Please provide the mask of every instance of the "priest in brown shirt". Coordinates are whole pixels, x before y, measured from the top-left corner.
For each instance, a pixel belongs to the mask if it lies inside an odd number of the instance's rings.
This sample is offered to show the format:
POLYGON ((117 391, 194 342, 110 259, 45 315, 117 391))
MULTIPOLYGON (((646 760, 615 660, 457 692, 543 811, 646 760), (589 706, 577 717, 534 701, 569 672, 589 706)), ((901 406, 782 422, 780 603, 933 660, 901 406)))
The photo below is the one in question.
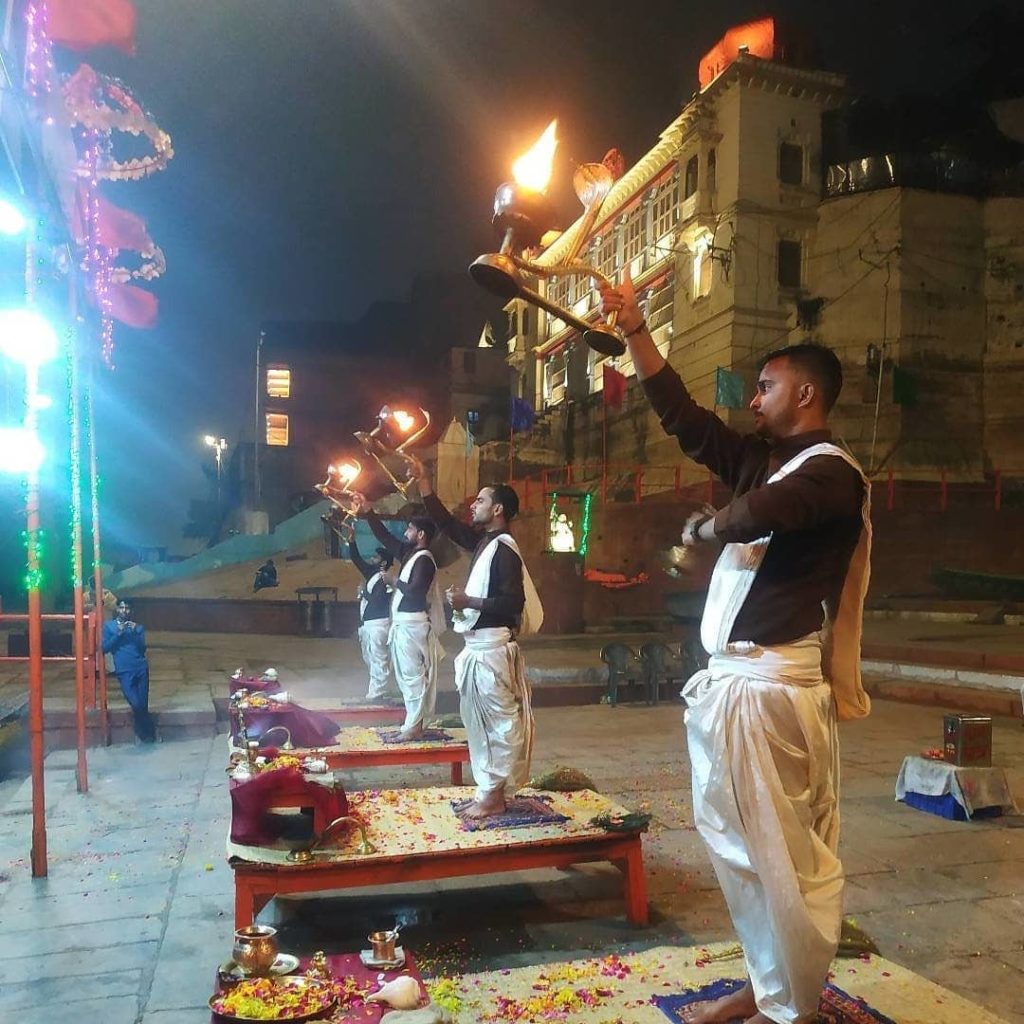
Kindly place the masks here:
POLYGON ((749 1024, 801 1024, 815 1019, 819 998, 840 937, 843 873, 837 854, 839 822, 837 718, 862 717, 870 709, 859 675, 860 629, 870 546, 869 486, 856 460, 833 442, 826 421, 842 387, 842 367, 832 350, 813 344, 793 345, 765 356, 752 402, 755 433, 742 435, 696 404, 651 340, 627 273, 621 287, 602 289, 602 309, 616 312, 640 382, 662 424, 685 453, 717 474, 734 492, 724 508, 693 513, 684 525, 684 546, 721 543, 701 626, 701 640, 710 656, 708 669, 696 674, 684 688, 695 823, 706 844, 744 950, 748 984, 727 997, 688 1007, 686 1019, 696 1024, 744 1020, 749 1024))

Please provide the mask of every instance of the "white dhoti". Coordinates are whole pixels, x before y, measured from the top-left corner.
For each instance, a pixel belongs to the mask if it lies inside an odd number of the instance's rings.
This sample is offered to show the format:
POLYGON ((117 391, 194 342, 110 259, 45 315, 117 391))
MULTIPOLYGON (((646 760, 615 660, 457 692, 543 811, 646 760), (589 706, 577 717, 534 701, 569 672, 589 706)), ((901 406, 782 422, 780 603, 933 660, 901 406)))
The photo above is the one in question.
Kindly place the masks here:
POLYGON ((828 968, 838 946, 842 914, 843 871, 837 856, 839 828, 838 793, 839 768, 835 705, 831 688, 822 678, 820 637, 816 634, 789 645, 712 656, 707 670, 697 673, 682 691, 688 704, 685 719, 692 767, 694 822, 706 845, 741 942, 758 1009, 773 1021, 788 1022, 814 1018, 828 968))
POLYGON ((869 484, 853 457, 828 442, 804 448, 766 481, 769 487, 815 456, 840 457, 863 476, 862 531, 847 571, 838 605, 825 602, 823 631, 784 645, 761 647, 747 641, 731 642, 734 625, 771 541, 771 534, 745 544, 731 543, 724 546, 712 575, 701 626, 702 643, 711 656, 707 669, 696 674, 685 686, 687 736, 692 767, 694 820, 707 847, 742 945, 758 1010, 779 1024, 814 1019, 829 966, 837 948, 841 928, 843 873, 837 854, 839 829, 837 720, 864 717, 871 707, 860 677, 860 642, 864 596, 868 585, 871 533, 869 484))
POLYGON ((366 620, 360 627, 358 631, 363 659, 369 673, 369 684, 367 698, 373 700, 386 696, 392 684, 393 677, 389 637, 392 622, 388 618, 366 620))
POLYGON ((498 790, 506 790, 509 796, 528 781, 533 748, 534 720, 522 653, 510 630, 506 628, 489 628, 464 633, 465 647, 455 659, 456 686, 460 695, 460 713, 466 730, 472 771, 477 786, 476 797, 479 801, 498 790))
POLYGON ((427 612, 395 612, 392 616, 390 639, 393 670, 405 703, 406 715, 401 731, 406 732, 423 725, 433 715, 435 706, 438 668, 442 655, 441 645, 434 633, 427 612))

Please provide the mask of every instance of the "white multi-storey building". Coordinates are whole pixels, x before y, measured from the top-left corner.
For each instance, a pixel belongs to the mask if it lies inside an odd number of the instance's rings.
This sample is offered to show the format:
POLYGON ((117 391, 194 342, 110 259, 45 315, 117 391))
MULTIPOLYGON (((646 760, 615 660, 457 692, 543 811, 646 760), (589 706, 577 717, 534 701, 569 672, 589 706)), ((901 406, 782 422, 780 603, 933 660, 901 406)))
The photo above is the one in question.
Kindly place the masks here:
MULTIPOLYGON (((847 382, 833 421, 837 433, 873 472, 891 468, 907 478, 979 479, 986 473, 1024 474, 1024 448, 1016 443, 1024 417, 1008 397, 1024 383, 1024 293, 1024 201, 1017 187, 995 189, 943 151, 906 161, 897 153, 866 153, 825 166, 822 124, 846 99, 843 76, 787 64, 763 22, 754 24, 759 46, 744 47, 741 26, 701 62, 702 87, 646 154, 619 178, 602 207, 585 255, 599 270, 618 277, 628 265, 656 343, 702 405, 714 406, 719 371, 742 374, 749 400, 759 358, 772 349, 812 338, 835 348, 843 362, 847 382)), ((678 463, 678 455, 631 386, 627 408, 604 419, 601 400, 603 357, 586 348, 562 320, 514 301, 509 360, 519 373, 520 391, 544 411, 534 444, 560 461, 630 463, 654 467, 678 463)), ((597 292, 591 280, 556 278, 540 285, 555 302, 584 318, 597 318, 597 292)), ((541 264, 558 263, 572 240, 578 221, 541 253, 541 264)), ((719 408, 722 417, 745 428, 748 412, 719 408)), ((618 372, 634 377, 626 356, 610 359, 618 372)))

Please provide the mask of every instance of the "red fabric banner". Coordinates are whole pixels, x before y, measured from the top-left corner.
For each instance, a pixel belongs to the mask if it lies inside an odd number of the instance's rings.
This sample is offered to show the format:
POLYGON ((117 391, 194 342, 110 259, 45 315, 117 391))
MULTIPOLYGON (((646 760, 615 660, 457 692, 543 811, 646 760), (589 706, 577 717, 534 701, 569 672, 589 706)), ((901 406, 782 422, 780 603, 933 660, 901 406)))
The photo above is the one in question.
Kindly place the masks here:
POLYGON ((48 29, 53 42, 76 52, 104 46, 109 46, 131 55, 135 53, 135 30, 136 12, 132 0, 48 0, 48 29))
POLYGON ((137 214, 117 206, 100 195, 98 206, 98 218, 97 223, 99 244, 113 250, 128 250, 138 252, 144 252, 153 245, 145 221, 137 214))
POLYGON ((110 316, 128 326, 143 329, 153 328, 156 324, 158 313, 158 299, 153 293, 137 286, 124 283, 111 283, 108 290, 110 316))
POLYGON ((609 365, 605 364, 603 368, 603 399, 605 406, 618 410, 623 407, 627 388, 627 378, 609 365))

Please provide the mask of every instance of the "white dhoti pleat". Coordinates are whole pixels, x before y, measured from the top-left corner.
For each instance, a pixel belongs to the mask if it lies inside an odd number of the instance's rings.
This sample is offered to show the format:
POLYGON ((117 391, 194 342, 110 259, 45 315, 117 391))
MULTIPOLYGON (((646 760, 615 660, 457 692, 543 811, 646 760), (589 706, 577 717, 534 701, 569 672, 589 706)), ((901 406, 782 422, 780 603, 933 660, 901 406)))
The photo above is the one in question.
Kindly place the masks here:
POLYGON ((393 612, 390 640, 393 669, 406 706, 406 716, 402 729, 407 731, 422 725, 434 714, 439 663, 443 654, 440 644, 433 632, 426 612, 393 612))
POLYGON ((738 643, 729 647, 751 649, 712 655, 708 669, 694 675, 682 691, 688 705, 685 718, 691 763, 695 824, 707 846, 742 946, 758 1009, 774 1022, 813 1020, 829 966, 838 946, 842 914, 843 871, 837 856, 839 768, 835 705, 830 685, 822 679, 820 636, 815 634, 792 644, 767 649, 738 643))
POLYGON ((391 623, 389 618, 370 619, 361 625, 358 631, 363 659, 369 673, 369 686, 367 696, 370 700, 385 697, 391 687, 393 676, 389 639, 391 623))
POLYGON ((491 628, 464 633, 465 647, 455 659, 456 686, 460 694, 460 712, 466 730, 472 771, 477 786, 476 795, 478 800, 497 790, 505 789, 510 796, 528 781, 533 747, 534 725, 529 684, 525 676, 525 666, 520 648, 508 628, 491 628))

